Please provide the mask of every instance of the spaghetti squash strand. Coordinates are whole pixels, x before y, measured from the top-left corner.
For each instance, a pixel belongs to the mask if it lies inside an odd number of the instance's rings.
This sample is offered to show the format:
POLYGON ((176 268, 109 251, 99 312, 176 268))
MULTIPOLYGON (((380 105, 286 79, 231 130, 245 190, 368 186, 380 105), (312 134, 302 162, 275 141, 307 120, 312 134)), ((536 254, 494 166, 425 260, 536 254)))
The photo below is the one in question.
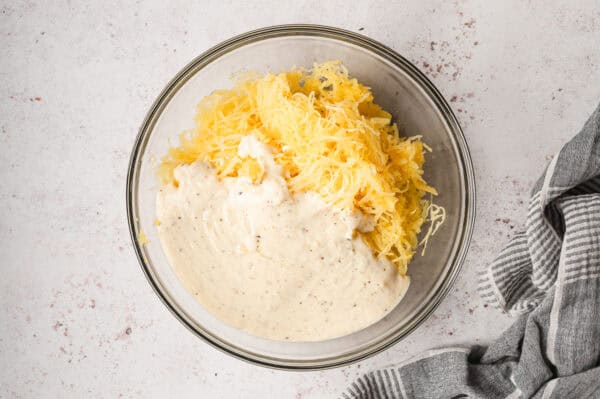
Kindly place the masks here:
POLYGON ((424 152, 429 149, 418 136, 407 138, 400 137, 397 126, 391 123, 391 115, 375 103, 371 90, 349 76, 347 70, 337 61, 315 64, 312 69, 238 79, 233 89, 217 91, 202 99, 197 109, 194 128, 182 134, 178 146, 170 149, 159 167, 159 176, 164 184, 176 184, 172 173, 178 165, 204 161, 214 167, 220 177, 244 176, 260 183, 265 172, 252 157, 239 157, 237 150, 242 138, 250 134, 272 148, 276 162, 281 165, 291 193, 315 191, 328 203, 352 211, 359 211, 374 218, 375 226, 372 231, 361 233, 363 239, 378 256, 388 258, 403 276, 419 242, 417 237, 425 220, 429 220, 433 226, 427 232, 425 241, 433 234, 443 219, 442 208, 434 206, 423 197, 427 193, 435 195, 437 191, 423 180, 424 152))

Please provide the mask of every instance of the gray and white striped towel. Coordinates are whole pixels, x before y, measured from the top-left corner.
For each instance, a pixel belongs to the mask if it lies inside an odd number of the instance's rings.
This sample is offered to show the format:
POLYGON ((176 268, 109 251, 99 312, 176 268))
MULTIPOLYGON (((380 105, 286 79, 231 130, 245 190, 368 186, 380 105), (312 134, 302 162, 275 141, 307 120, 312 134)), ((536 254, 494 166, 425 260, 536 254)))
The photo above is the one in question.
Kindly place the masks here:
POLYGON ((516 398, 565 399, 600 398, 600 105, 578 134, 555 156, 533 189, 524 231, 516 234, 494 262, 481 271, 480 294, 488 303, 520 317, 496 342, 486 348, 449 348, 430 351, 389 369, 373 371, 359 378, 341 395, 345 398, 516 398))

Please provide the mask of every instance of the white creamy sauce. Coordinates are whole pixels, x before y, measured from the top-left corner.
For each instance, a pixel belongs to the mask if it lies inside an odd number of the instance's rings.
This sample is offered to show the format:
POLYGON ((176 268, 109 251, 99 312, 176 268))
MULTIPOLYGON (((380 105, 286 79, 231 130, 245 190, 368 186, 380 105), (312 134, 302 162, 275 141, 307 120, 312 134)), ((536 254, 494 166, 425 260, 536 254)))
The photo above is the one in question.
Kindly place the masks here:
POLYGON ((373 228, 368 220, 326 205, 316 193, 308 193, 291 196, 269 149, 249 135, 240 144, 239 155, 255 157, 263 166, 267 174, 261 184, 255 184, 244 178, 227 178, 219 181, 214 170, 202 162, 177 167, 174 173, 180 187, 162 187, 157 196, 158 233, 164 250, 176 274, 190 293, 211 313, 228 324, 254 335, 274 340, 309 341, 324 340, 348 334, 367 327, 382 318, 396 306, 408 288, 409 278, 400 276, 389 262, 376 259, 361 238, 353 238, 355 229, 373 228))

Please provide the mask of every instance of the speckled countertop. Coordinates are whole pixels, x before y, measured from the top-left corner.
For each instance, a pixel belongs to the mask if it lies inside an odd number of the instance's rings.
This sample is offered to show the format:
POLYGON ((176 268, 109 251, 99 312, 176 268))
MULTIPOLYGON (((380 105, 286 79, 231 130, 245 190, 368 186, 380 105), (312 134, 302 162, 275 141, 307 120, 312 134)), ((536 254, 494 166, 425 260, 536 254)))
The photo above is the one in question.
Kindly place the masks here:
POLYGON ((360 373, 396 362, 431 347, 489 342, 511 323, 510 317, 484 306, 475 291, 477 267, 491 260, 524 216, 528 189, 554 152, 578 129, 600 99, 600 8, 596 0, 571 2, 549 1, 409 1, 399 2, 295 1, 218 2, 173 1, 169 7, 157 1, 144 2, 0 1, 0 398, 72 398, 253 397, 312 398, 333 397, 360 373), (469 255, 459 280, 433 316, 408 338, 383 353, 352 366, 319 372, 292 373, 259 368, 227 356, 199 340, 179 324, 155 296, 137 264, 129 239, 124 205, 125 179, 130 149, 145 113, 166 82, 193 57, 221 40, 257 27, 294 22, 328 24, 363 33, 390 46, 417 64, 431 79, 451 103, 464 128, 475 164, 478 191, 476 228, 469 255))

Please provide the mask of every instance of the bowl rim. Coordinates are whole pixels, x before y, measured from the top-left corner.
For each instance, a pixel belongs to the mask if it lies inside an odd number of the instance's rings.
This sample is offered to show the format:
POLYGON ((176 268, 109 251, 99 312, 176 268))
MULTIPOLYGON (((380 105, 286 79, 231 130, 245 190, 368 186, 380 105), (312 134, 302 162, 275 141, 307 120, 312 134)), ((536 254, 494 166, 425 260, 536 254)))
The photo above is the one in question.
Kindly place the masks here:
POLYGON ((467 254, 474 228, 476 199, 475 178, 471 156, 461 126, 446 100, 426 76, 413 64, 390 48, 363 35, 339 28, 321 25, 307 24, 288 24, 259 28, 233 37, 220 43, 197 56, 171 79, 151 106, 145 117, 135 140, 129 161, 126 186, 126 206, 129 231, 137 259, 146 278, 156 294, 171 313, 190 331, 218 350, 250 363, 270 368, 288 370, 316 370, 333 368, 351 364, 372 356, 385 350, 407 337, 429 317, 445 297, 458 277, 467 254), (447 274, 432 295, 430 300, 417 314, 405 329, 393 333, 358 352, 314 360, 289 360, 264 356, 241 349, 221 340, 216 336, 206 331, 198 331, 186 318, 185 312, 171 303, 147 263, 139 236, 136 195, 139 172, 139 161, 154 125, 164 108, 179 89, 192 75, 223 55, 250 43, 285 36, 312 36, 337 40, 356 45, 385 59, 406 72, 418 83, 439 110, 448 126, 458 149, 459 164, 464 182, 465 211, 462 223, 461 235, 456 242, 457 246, 447 274))

